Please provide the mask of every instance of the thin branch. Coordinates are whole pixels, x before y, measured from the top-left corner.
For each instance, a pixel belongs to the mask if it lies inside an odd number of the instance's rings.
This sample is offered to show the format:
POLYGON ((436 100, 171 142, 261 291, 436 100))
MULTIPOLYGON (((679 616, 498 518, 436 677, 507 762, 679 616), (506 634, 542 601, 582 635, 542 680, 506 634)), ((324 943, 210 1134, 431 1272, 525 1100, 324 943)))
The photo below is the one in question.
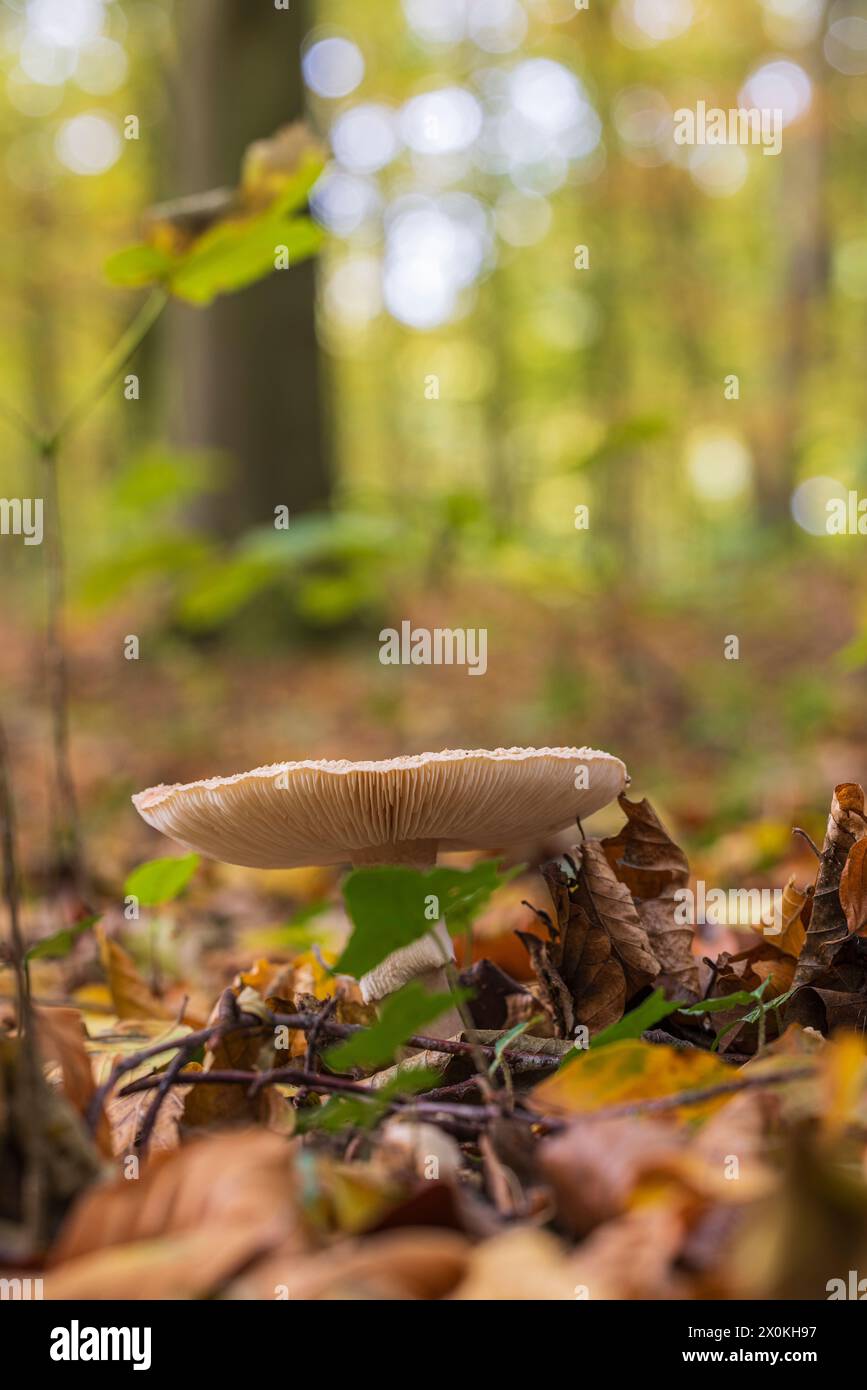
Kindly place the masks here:
POLYGON ((45 632, 47 679, 53 746, 55 867, 60 878, 71 878, 79 892, 83 892, 83 872, 82 847, 77 800, 71 766, 69 732, 69 677, 64 626, 66 577, 56 447, 46 443, 41 450, 47 515, 46 534, 46 623, 45 632))
POLYGON ((17 433, 33 447, 38 450, 42 447, 42 436, 37 428, 33 426, 17 408, 0 399, 0 417, 17 433))
POLYGON ((792 830, 792 834, 800 837, 806 842, 813 852, 818 860, 822 860, 823 856, 821 851, 807 831, 800 827, 795 826, 792 830))
MULTIPOLYGON (((300 1013, 287 1015, 273 1014, 264 1024, 261 1017, 243 1014, 229 1027, 218 1021, 180 1039, 158 1042, 118 1061, 107 1079, 94 1093, 87 1111, 87 1124, 93 1133, 106 1100, 122 1077, 152 1058, 176 1051, 187 1060, 201 1046, 207 1044, 217 1032, 267 1032, 278 1026, 305 1032, 311 1031, 319 1019, 319 1031, 323 1038, 343 1040, 365 1030, 364 1025, 341 1024, 331 1019, 322 1020, 321 1014, 300 1013)), ((407 1039, 405 1045, 411 1048, 473 1058, 477 1052, 489 1061, 497 1058, 494 1046, 478 1043, 473 1044, 453 1039, 441 1039, 418 1034, 407 1039)), ((520 1072, 555 1070, 562 1060, 555 1056, 505 1049, 500 1057, 520 1072)))
POLYGON ((168 301, 168 293, 160 287, 152 291, 101 367, 94 380, 61 420, 48 441, 48 446, 54 448, 74 430, 100 400, 135 353, 163 311, 168 301))

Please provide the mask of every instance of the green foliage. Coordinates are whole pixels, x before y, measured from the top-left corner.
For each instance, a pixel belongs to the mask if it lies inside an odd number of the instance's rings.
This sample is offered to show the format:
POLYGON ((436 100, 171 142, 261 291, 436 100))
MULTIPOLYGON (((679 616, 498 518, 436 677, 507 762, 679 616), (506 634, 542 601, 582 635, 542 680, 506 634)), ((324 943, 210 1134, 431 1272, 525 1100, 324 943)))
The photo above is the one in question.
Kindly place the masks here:
POLYGON ((94 925, 100 920, 98 915, 93 915, 67 928, 63 928, 43 939, 27 950, 24 959, 29 960, 46 958, 59 959, 68 956, 79 938, 91 930, 94 925))
POLYGON ((397 1051, 413 1034, 423 1031, 423 1027, 448 1009, 471 997, 472 990, 463 989, 450 993, 430 993, 417 981, 412 981, 386 999, 376 1024, 352 1036, 326 1052, 323 1059, 333 1071, 346 1071, 356 1066, 368 1069, 378 1069, 392 1061, 397 1051))
POLYGON ((183 857, 164 857, 143 863, 130 873, 124 884, 124 895, 136 897, 141 906, 150 907, 162 905, 177 898, 187 885, 201 862, 199 854, 191 854, 183 857))
POLYGON ((166 252, 147 244, 136 244, 113 254, 108 260, 104 268, 105 275, 111 283, 121 287, 138 288, 166 282, 175 264, 175 258, 166 252))
POLYGON ((236 292, 266 277, 279 266, 281 270, 308 258, 319 250, 324 234, 309 217, 294 215, 304 203, 322 167, 320 159, 307 156, 293 177, 281 180, 282 192, 262 209, 249 207, 243 187, 235 198, 230 197, 222 214, 212 218, 206 230, 197 236, 184 236, 169 217, 151 219, 151 241, 130 247, 110 257, 105 267, 106 276, 113 284, 124 287, 160 286, 174 297, 200 307, 209 304, 219 295, 236 292))
POLYGON ((459 930, 475 916, 497 888, 508 882, 520 869, 500 873, 498 860, 483 861, 467 871, 441 867, 423 871, 403 866, 382 866, 356 869, 348 875, 343 884, 343 896, 354 930, 334 970, 359 977, 374 968, 391 953, 417 940, 444 918, 452 931, 459 930))
POLYGON ((276 249, 279 245, 287 265, 293 265, 315 254, 321 246, 324 234, 309 218, 300 218, 288 223, 279 218, 267 217, 256 225, 229 222, 219 225, 200 242, 194 252, 183 259, 170 276, 167 286, 174 296, 201 307, 210 303, 219 295, 238 291, 265 277, 275 270, 276 249))
POLYGON ((492 1077, 503 1059, 503 1054, 512 1044, 518 1038, 522 1035, 532 1026, 540 1021, 541 1016, 538 1015, 515 1025, 498 1039, 494 1046, 494 1056, 488 1069, 488 1074, 492 1077))

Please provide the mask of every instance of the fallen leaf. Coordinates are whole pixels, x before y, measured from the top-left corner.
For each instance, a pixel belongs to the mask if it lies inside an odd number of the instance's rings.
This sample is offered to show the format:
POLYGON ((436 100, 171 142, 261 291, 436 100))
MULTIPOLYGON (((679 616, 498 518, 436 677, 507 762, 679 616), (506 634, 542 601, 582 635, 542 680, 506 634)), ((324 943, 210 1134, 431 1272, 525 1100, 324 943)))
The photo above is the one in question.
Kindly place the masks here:
POLYGON ((694 927, 676 920, 678 903, 674 895, 688 886, 689 866, 685 855, 672 839, 648 801, 631 802, 622 794, 617 800, 628 819, 618 835, 601 842, 611 868, 633 895, 638 916, 647 933, 650 945, 659 962, 660 974, 656 981, 678 998, 697 999, 700 993, 697 963, 693 953, 694 927))
POLYGON ((593 913, 581 897, 585 892, 598 919, 610 938, 613 952, 623 966, 627 989, 627 999, 643 988, 655 981, 660 971, 659 963, 649 944, 647 933, 639 919, 629 888, 616 877, 600 841, 587 840, 581 846, 580 874, 576 894, 593 922, 593 913))
POLYGON ((239 1277, 225 1293, 231 1299, 272 1299, 296 1301, 335 1300, 439 1299, 448 1297, 461 1280, 467 1268, 471 1247, 464 1237, 452 1231, 408 1228, 367 1237, 364 1241, 346 1241, 316 1255, 300 1259, 291 1247, 284 1253, 279 1250, 239 1277))
POLYGON ((100 959, 105 972, 114 1008, 118 1016, 125 1019, 165 1019, 170 1015, 164 1004, 154 995, 140 975, 131 957, 117 941, 109 937, 103 927, 97 925, 96 934, 99 945, 100 959))
POLYGON ((130 1299, 202 1297, 211 1294, 255 1256, 278 1246, 302 1252, 312 1247, 297 1210, 292 1144, 260 1129, 199 1139, 179 1149, 152 1155, 138 1180, 123 1178, 88 1190, 73 1207, 50 1254, 45 1290, 47 1299, 87 1298, 130 1299))
MULTIPOLYGON (((535 1110, 565 1114, 582 1114, 624 1104, 650 1100, 731 1083, 735 1076, 731 1068, 715 1055, 696 1048, 680 1049, 666 1045, 631 1040, 611 1044, 597 1050, 591 1048, 563 1066, 529 1093, 527 1101, 535 1110)), ((671 1112, 681 1118, 692 1119, 709 1114, 729 1097, 723 1096, 708 1099, 671 1112)))
POLYGON ((864 791, 857 783, 840 783, 834 791, 815 887, 811 917, 795 977, 797 985, 826 985, 820 976, 835 964, 840 947, 850 937, 850 927, 840 899, 840 880, 848 857, 854 845, 867 835, 867 820, 864 813, 864 791))
MULTIPOLYGON (((93 1071, 86 1047, 86 1035, 79 1009, 60 1007, 54 1008, 34 1007, 40 1053, 45 1063, 56 1067, 59 1072, 63 1094, 80 1116, 85 1117, 95 1090, 93 1071)), ((101 1151, 109 1156, 112 1152, 112 1142, 108 1122, 103 1114, 98 1123, 95 1139, 101 1151)))
POLYGON ((850 933, 864 935, 867 930, 867 835, 853 844, 846 859, 840 879, 839 894, 850 933))

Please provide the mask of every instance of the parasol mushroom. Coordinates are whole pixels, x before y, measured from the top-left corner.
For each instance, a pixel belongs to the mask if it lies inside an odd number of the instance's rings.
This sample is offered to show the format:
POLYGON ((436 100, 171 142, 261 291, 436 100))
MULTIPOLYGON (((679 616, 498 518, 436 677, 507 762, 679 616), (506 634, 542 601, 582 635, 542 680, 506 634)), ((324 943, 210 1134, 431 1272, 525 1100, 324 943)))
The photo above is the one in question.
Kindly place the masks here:
MULTIPOLYGON (((438 850, 492 850, 530 835, 546 835, 596 811, 618 796, 628 780, 624 763, 610 754, 586 748, 448 750, 374 762, 310 761, 280 763, 231 776, 152 788, 132 797, 139 814, 153 827, 188 848, 220 861, 261 868, 297 867, 351 862, 355 867, 398 864, 426 870, 435 864, 438 850)), ((455 955, 444 921, 433 930, 393 953, 360 980, 364 1001, 380 1001, 415 977, 432 993, 448 988, 444 964, 455 955)), ((449 1037, 463 1026, 455 1010, 450 1010, 427 1030, 438 1037, 449 1037)))

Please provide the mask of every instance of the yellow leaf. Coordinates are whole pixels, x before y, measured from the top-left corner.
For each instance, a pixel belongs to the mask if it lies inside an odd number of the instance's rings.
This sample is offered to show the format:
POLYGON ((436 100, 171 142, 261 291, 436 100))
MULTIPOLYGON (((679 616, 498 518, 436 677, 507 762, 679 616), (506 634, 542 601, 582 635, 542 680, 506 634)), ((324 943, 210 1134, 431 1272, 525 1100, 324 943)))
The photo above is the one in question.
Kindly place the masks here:
MULTIPOLYGON (((537 1110, 576 1114, 590 1112, 632 1102, 654 1099, 729 1083, 737 1078, 733 1069, 713 1054, 696 1049, 680 1049, 633 1040, 610 1044, 580 1056, 540 1084, 531 1092, 530 1101, 537 1110)), ((718 1097, 672 1111, 682 1119, 706 1115, 731 1097, 728 1093, 718 1097)))
POLYGON ((98 926, 96 930, 101 962, 106 975, 114 1007, 119 1017, 128 1019, 169 1018, 169 1012, 151 991, 140 975, 131 957, 117 942, 106 935, 104 928, 98 926))
POLYGON ((765 924, 761 922, 750 922, 752 929, 788 956, 798 958, 804 943, 806 932, 801 917, 803 909, 810 896, 810 892, 797 888, 794 875, 791 875, 783 890, 780 915, 782 928, 778 934, 769 933, 765 924))
POLYGON ((839 1134, 858 1117, 859 1103, 867 1087, 867 1051, 863 1037, 853 1032, 839 1034, 829 1041, 819 1056, 820 1083, 824 1103, 822 1121, 825 1132, 833 1137, 839 1134))

